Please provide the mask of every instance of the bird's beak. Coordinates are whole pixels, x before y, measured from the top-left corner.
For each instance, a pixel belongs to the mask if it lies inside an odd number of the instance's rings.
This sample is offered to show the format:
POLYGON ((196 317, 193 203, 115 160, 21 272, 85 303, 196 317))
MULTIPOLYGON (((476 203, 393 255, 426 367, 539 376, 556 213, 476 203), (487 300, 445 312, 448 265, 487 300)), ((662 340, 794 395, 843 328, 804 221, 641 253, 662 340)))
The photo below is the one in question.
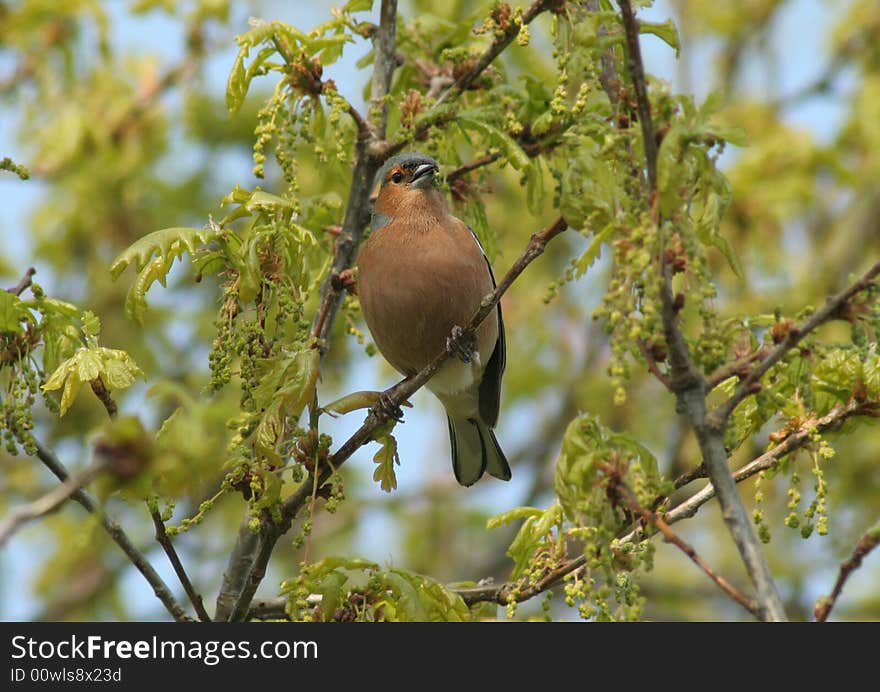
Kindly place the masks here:
POLYGON ((438 168, 433 164, 427 163, 428 164, 423 164, 416 168, 410 182, 410 187, 422 189, 430 187, 433 182, 434 174, 438 172, 438 168))

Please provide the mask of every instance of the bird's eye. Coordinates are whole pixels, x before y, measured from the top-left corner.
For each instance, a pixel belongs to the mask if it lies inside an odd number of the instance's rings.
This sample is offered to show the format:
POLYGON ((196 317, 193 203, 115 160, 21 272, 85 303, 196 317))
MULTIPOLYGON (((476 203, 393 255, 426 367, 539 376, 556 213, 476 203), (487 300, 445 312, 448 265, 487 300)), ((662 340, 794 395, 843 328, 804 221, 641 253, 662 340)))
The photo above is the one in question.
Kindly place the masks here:
POLYGON ((403 179, 403 174, 399 172, 395 172, 391 177, 391 180, 395 183, 400 183, 403 179))

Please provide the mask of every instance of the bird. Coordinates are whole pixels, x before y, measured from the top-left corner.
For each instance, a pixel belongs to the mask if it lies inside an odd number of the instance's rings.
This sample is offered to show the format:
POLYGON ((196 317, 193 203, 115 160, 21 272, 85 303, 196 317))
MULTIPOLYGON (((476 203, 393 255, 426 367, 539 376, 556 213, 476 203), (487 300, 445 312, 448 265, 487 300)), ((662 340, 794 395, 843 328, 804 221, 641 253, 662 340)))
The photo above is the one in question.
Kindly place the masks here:
POLYGON ((364 318, 378 351, 402 376, 413 377, 445 348, 454 350, 460 357, 447 359, 426 385, 445 407, 451 446, 452 466, 457 482, 470 487, 486 473, 505 482, 511 478, 511 469, 493 431, 498 419, 502 378, 506 362, 505 332, 500 304, 478 325, 471 343, 463 347, 455 340, 480 306, 481 300, 496 288, 491 266, 475 234, 464 222, 453 215, 437 182, 438 162, 429 156, 411 151, 388 159, 375 178, 380 187, 373 209, 370 234, 359 250, 357 261, 357 289, 364 318))

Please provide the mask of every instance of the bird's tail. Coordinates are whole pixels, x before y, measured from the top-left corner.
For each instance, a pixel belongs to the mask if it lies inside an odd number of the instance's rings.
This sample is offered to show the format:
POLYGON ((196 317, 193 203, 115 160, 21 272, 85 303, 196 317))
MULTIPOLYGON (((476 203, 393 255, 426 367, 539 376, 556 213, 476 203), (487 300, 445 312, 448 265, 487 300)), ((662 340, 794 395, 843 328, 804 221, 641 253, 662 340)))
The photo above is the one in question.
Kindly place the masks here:
POLYGON ((473 418, 453 418, 449 415, 448 422, 452 451, 453 470, 457 481, 464 486, 469 486, 476 482, 487 470, 490 475, 505 481, 510 480, 511 472, 508 462, 493 432, 483 421, 473 418))

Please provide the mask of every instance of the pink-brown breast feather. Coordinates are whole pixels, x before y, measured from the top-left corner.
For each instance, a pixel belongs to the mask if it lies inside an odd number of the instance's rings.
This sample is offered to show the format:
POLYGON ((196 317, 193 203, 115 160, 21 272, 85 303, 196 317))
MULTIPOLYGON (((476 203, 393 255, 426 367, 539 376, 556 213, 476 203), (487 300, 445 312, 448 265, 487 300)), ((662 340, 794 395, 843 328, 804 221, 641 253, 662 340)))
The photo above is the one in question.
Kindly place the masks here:
MULTIPOLYGON (((482 251, 464 223, 449 215, 448 221, 423 228, 414 227, 396 220, 374 232, 361 249, 358 260, 358 290, 365 319, 378 348, 389 363, 405 376, 415 374, 443 349, 453 326, 464 326, 476 311, 482 298, 493 290, 491 277, 482 251)), ((488 362, 498 338, 497 311, 488 316, 477 330, 477 348, 484 366, 488 362)))

